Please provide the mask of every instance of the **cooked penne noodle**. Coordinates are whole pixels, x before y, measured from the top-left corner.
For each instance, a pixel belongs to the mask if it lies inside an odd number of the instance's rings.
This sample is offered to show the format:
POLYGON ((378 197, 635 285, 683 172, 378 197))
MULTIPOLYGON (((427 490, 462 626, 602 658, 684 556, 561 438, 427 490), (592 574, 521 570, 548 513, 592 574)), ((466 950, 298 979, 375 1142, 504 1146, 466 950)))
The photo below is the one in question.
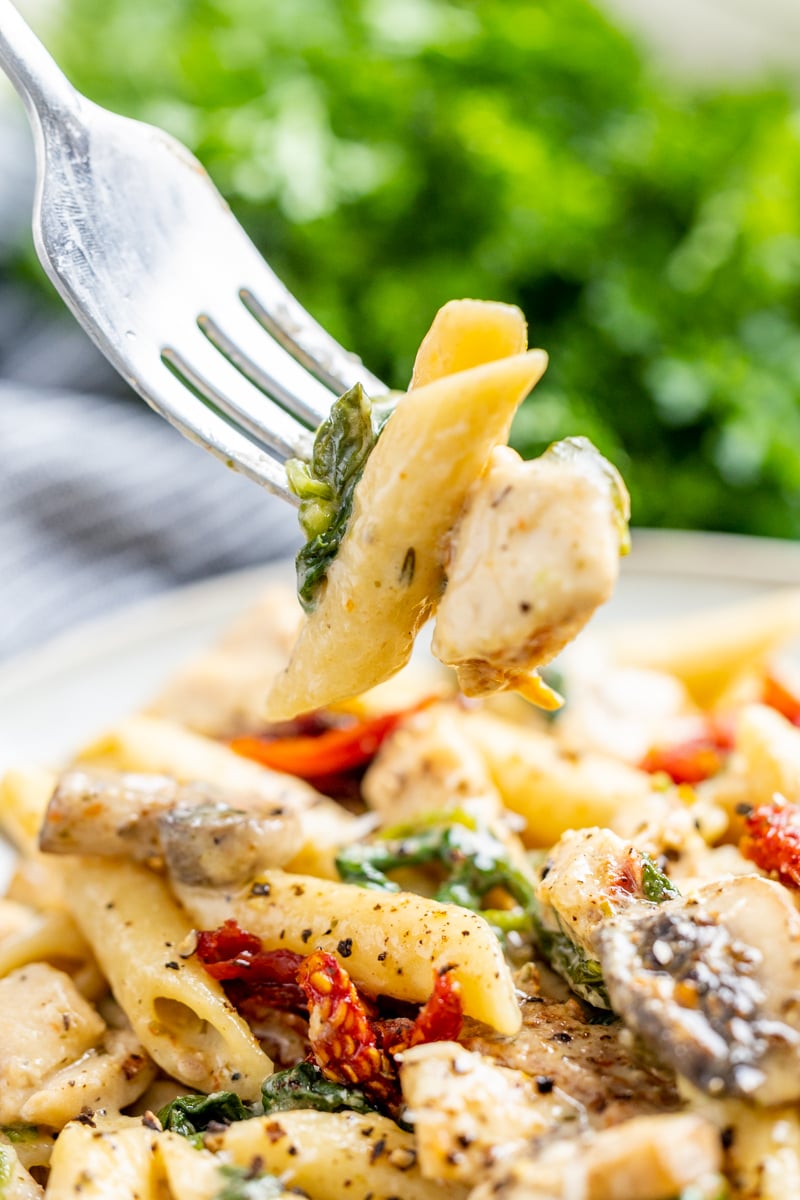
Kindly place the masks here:
POLYGON ((300 633, 287 669, 278 675, 267 701, 269 719, 280 720, 352 696, 384 680, 408 661, 415 636, 432 611, 443 582, 443 540, 456 521, 468 489, 481 472, 493 446, 506 439, 515 409, 541 376, 548 362, 543 351, 532 351, 470 368, 408 392, 398 405, 371 454, 355 496, 352 514, 337 555, 330 567, 317 606, 300 633))
POLYGON ((192 1088, 210 1091, 226 1089, 244 1097, 257 1097, 262 1080, 271 1073, 272 1067, 247 1026, 228 1003, 219 984, 210 978, 194 959, 181 957, 181 948, 191 933, 191 924, 159 877, 142 867, 120 860, 96 860, 78 859, 68 870, 69 893, 73 914, 93 949, 114 994, 149 1055, 164 1070, 192 1088))
POLYGON ((358 1200, 461 1200, 467 1192, 457 1184, 444 1184, 423 1179, 419 1171, 413 1137, 382 1116, 351 1113, 334 1114, 316 1111, 290 1111, 237 1123, 224 1132, 206 1136, 206 1146, 226 1152, 238 1165, 247 1167, 257 1158, 270 1171, 283 1179, 287 1188, 299 1188, 313 1200, 340 1200, 344 1196, 358 1200))
POLYGON ((409 892, 382 895, 356 886, 275 871, 261 873, 250 887, 234 893, 179 887, 176 892, 198 927, 211 930, 230 918, 260 938, 266 949, 285 948, 304 955, 318 948, 339 954, 355 982, 374 995, 381 994, 420 1004, 430 998, 435 970, 449 965, 461 986, 465 1013, 507 1035, 519 1029, 520 1017, 511 974, 496 937, 482 916, 456 905, 443 904, 409 892))

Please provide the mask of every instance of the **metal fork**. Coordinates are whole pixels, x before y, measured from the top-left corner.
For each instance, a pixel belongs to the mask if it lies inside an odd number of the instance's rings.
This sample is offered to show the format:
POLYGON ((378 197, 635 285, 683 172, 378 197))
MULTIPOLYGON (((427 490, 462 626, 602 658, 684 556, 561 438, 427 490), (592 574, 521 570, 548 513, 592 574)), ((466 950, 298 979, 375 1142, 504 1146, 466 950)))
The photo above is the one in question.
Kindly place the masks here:
POLYGON ((191 440, 201 444, 227 464, 293 503, 283 464, 289 456, 308 456, 314 431, 327 414, 333 398, 360 381, 372 396, 386 388, 314 321, 264 261, 197 160, 182 144, 155 127, 110 113, 76 91, 9 0, 0 0, 0 63, 24 101, 35 136, 38 174, 32 226, 37 252, 45 270, 73 314, 120 374, 151 406, 191 440))

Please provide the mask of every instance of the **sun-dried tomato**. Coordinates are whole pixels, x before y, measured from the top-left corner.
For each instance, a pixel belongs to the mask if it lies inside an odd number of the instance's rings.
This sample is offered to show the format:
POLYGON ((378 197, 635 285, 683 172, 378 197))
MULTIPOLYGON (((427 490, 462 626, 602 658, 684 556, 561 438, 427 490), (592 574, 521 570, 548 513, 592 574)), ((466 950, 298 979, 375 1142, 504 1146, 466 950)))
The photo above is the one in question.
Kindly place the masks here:
POLYGON ((769 672, 764 678, 762 696, 762 702, 766 705, 773 708, 794 725, 800 726, 800 696, 781 679, 769 672))
POLYGON ((346 727, 329 728, 318 734, 277 738, 266 736, 243 736, 232 739, 229 746, 238 754, 254 760, 272 769, 313 781, 347 772, 367 764, 372 760, 383 742, 404 720, 435 702, 439 697, 431 696, 405 709, 355 721, 346 727))
POLYGON ((780 882, 791 888, 800 888, 800 806, 786 802, 763 805, 752 810, 745 818, 743 834, 740 841, 740 849, 743 855, 763 870, 777 876, 780 882))
POLYGON ((259 937, 240 928, 235 921, 229 920, 216 930, 199 933, 196 954, 209 975, 223 983, 227 995, 238 1011, 254 1020, 263 1019, 264 1014, 269 1008, 294 1011, 305 1009, 305 997, 297 982, 297 971, 304 957, 284 949, 263 952, 259 937))
POLYGON ((305 959, 298 970, 298 981, 306 996, 310 1013, 309 1037, 314 1057, 325 1075, 334 1082, 358 1085, 374 1099, 393 1103, 397 1094, 397 1076, 393 1062, 379 1044, 376 1030, 358 993, 347 972, 333 954, 318 950, 305 959))
POLYGON ((703 718, 696 734, 676 743, 651 748, 640 763, 640 769, 652 774, 665 773, 677 784, 696 784, 716 774, 724 764, 727 753, 732 749, 734 742, 733 722, 723 715, 710 715, 703 718))
POLYGON ((461 985, 453 975, 451 968, 445 968, 436 973, 432 995, 422 1008, 414 1021, 408 1023, 408 1028, 401 1033, 397 1040, 389 1041, 385 1033, 383 1041, 390 1054, 396 1054, 413 1046, 428 1042, 456 1040, 460 1034, 463 1018, 463 1009, 461 985))

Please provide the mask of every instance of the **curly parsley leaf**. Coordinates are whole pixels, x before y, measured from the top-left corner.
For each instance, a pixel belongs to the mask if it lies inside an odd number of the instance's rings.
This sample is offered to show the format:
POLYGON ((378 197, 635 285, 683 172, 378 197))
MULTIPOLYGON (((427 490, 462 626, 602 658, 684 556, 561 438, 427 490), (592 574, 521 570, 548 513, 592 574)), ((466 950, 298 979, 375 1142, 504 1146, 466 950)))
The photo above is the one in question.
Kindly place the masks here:
POLYGON ((642 889, 645 899, 651 902, 659 904, 679 897, 680 893, 670 879, 661 871, 653 860, 648 855, 644 855, 642 869, 642 889))
POLYGON ((262 1086, 262 1100, 264 1114, 299 1109, 313 1109, 331 1113, 346 1110, 367 1114, 376 1112, 375 1107, 368 1103, 360 1089, 341 1085, 327 1080, 316 1064, 302 1062, 293 1067, 277 1073, 266 1079, 262 1086))

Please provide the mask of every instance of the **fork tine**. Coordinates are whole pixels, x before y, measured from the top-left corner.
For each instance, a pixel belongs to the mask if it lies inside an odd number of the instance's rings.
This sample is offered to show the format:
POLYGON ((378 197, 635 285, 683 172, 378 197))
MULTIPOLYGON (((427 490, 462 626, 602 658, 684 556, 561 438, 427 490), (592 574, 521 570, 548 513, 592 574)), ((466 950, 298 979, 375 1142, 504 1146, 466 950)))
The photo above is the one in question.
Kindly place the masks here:
POLYGON ((375 397, 387 392, 386 386, 364 366, 358 356, 345 350, 322 326, 317 323, 268 267, 261 288, 243 288, 240 292, 241 301, 264 329, 310 373, 338 395, 360 382, 370 396, 375 397))
POLYGON ((313 439, 311 434, 269 397, 257 388, 215 347, 198 326, 186 328, 171 344, 165 345, 161 353, 162 361, 205 402, 252 439, 283 459, 296 456, 308 457, 313 439))
POLYGON ((155 370, 137 381, 136 386, 149 405, 188 439, 208 450, 230 468, 239 472, 295 506, 299 503, 296 497, 290 492, 284 468, 280 462, 253 443, 251 439, 218 413, 204 404, 163 364, 158 363, 155 370))
POLYGON ((328 414, 335 394, 314 378, 296 361, 237 303, 235 308, 219 312, 215 306, 214 315, 203 314, 198 319, 198 326, 212 344, 257 388, 310 429, 315 430, 328 414))

